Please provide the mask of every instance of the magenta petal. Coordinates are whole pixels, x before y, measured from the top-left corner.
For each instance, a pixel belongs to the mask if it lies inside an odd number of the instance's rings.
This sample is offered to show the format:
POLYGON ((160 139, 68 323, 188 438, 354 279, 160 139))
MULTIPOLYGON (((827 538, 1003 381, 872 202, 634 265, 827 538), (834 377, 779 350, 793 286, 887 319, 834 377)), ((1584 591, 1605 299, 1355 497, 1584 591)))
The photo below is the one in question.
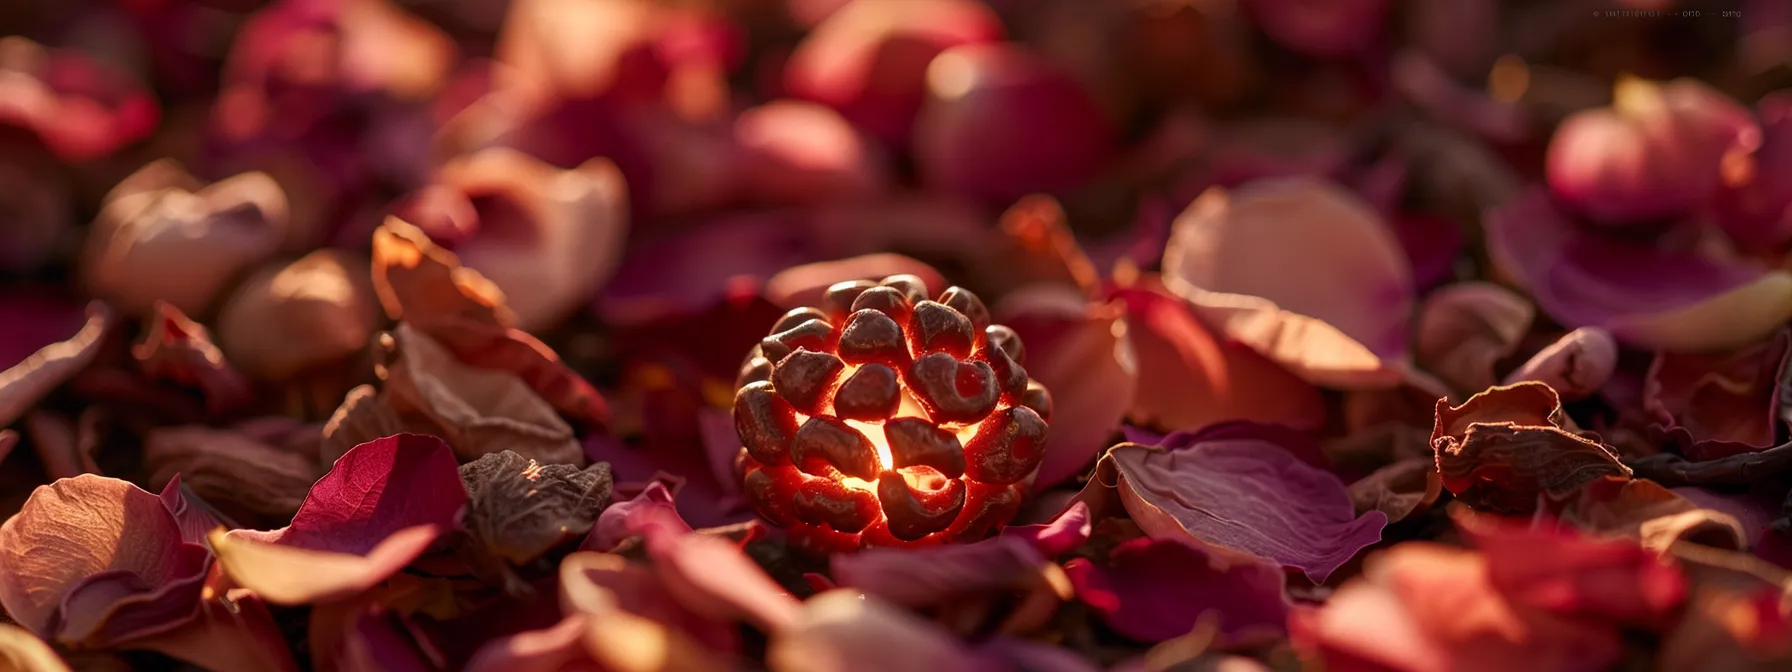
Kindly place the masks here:
POLYGON ((350 628, 338 669, 344 672, 431 672, 440 668, 439 663, 431 660, 433 652, 420 645, 413 626, 406 622, 406 617, 382 608, 375 609, 357 618, 350 628))
POLYGON ((949 545, 913 550, 874 548, 856 554, 835 556, 832 562, 832 576, 842 586, 851 587, 901 606, 920 607, 945 604, 966 595, 1026 583, 1022 578, 1049 562, 1030 542, 1017 536, 1005 536, 966 545, 949 545))
POLYGON ((641 534, 649 526, 664 527, 688 532, 692 529, 679 517, 675 507, 673 492, 662 483, 655 481, 633 499, 614 503, 600 514, 597 521, 581 546, 581 550, 611 551, 629 537, 641 534))
POLYGON ((1078 501, 1057 515, 1051 522, 1044 524, 1006 527, 1002 532, 1002 536, 1019 538, 1029 542, 1045 557, 1054 558, 1074 550, 1089 539, 1093 531, 1093 519, 1088 504, 1078 501))
POLYGON ((1253 630, 1281 631, 1285 626, 1290 604, 1283 594, 1285 577, 1280 568, 1261 562, 1237 562, 1221 558, 1178 539, 1138 539, 1126 542, 1113 550, 1105 567, 1082 557, 1071 561, 1065 568, 1080 600, 1094 609, 1108 626, 1123 635, 1139 641, 1157 642, 1188 634, 1203 614, 1216 613, 1221 632, 1230 636, 1253 630))
POLYGON ((572 664, 589 659, 584 647, 583 638, 590 625, 582 615, 574 615, 549 628, 525 632, 491 641, 479 649, 464 669, 468 672, 558 672, 568 669, 578 669, 572 664))
POLYGON ((1114 474, 1121 501, 1134 520, 1152 537, 1190 540, 1219 551, 1268 558, 1304 572, 1319 583, 1363 549, 1378 542, 1388 517, 1376 510, 1357 517, 1347 490, 1337 477, 1303 462, 1294 452, 1276 442, 1288 435, 1260 425, 1222 426, 1216 434, 1200 432, 1184 437, 1168 437, 1166 446, 1122 445, 1114 448, 1104 462, 1102 472, 1114 474))
POLYGON ((739 546, 721 537, 696 534, 667 525, 654 525, 643 530, 649 553, 655 563, 655 569, 670 592, 687 608, 698 614, 719 621, 745 620, 767 632, 774 632, 787 626, 797 617, 798 601, 777 585, 739 546))
POLYGON ((271 541, 300 548, 364 555, 397 530, 423 525, 452 527, 468 500, 453 453, 446 443, 433 435, 401 434, 360 444, 342 456, 313 487, 288 528, 274 532, 271 541))
POLYGON ((1543 192, 1536 190, 1486 217, 1489 254, 1504 273, 1526 285, 1541 308, 1559 322, 1572 327, 1603 327, 1621 342, 1636 348, 1686 352, 1722 351, 1762 340, 1792 318, 1792 273, 1709 259, 1692 252, 1666 252, 1628 241, 1574 229, 1543 192))

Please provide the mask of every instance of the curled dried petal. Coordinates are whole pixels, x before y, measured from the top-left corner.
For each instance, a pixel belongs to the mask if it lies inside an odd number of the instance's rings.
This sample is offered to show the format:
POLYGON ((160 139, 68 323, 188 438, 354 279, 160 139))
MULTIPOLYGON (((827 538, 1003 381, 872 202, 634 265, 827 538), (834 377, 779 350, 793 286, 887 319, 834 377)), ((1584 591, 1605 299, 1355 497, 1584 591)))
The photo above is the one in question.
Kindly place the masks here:
POLYGON ((1609 332, 1597 327, 1582 327, 1566 334, 1534 355, 1507 375, 1502 385, 1511 385, 1526 381, 1540 382, 1549 385, 1563 400, 1576 401, 1590 396, 1599 390, 1612 375, 1617 366, 1618 346, 1609 332))
POLYGON ((1439 289, 1426 298, 1419 310, 1416 330, 1415 355, 1418 364, 1458 390, 1479 391, 1496 384, 1495 367, 1497 361, 1513 352, 1530 327, 1535 310, 1525 298, 1498 285, 1476 282, 1452 285, 1439 289))
POLYGON ((1682 450, 1696 459, 1764 449, 1775 444, 1782 433, 1780 414, 1782 381, 1787 357, 1792 353, 1792 332, 1781 331, 1763 342, 1729 352, 1704 355, 1658 353, 1644 380, 1643 403, 1652 420, 1688 438, 1693 444, 1682 450))
POLYGON ((385 369, 385 397, 401 417, 418 419, 446 438, 463 460, 471 460, 488 453, 509 449, 545 464, 584 464, 583 452, 571 429, 552 408, 517 377, 504 371, 477 368, 461 363, 441 345, 403 322, 391 333, 395 355, 385 369))
POLYGON ((215 415, 253 403, 253 392, 248 381, 233 366, 213 343, 208 330, 166 302, 157 301, 142 340, 133 346, 132 354, 149 378, 197 388, 205 398, 208 410, 215 415))
POLYGON ((197 426, 153 428, 144 439, 144 463, 152 485, 166 484, 177 478, 201 497, 214 502, 229 502, 271 519, 286 520, 297 512, 312 485, 322 473, 311 456, 264 443, 236 431, 197 426))
POLYGON ((96 302, 88 306, 86 323, 74 335, 63 341, 47 345, 0 373, 0 426, 10 425, 29 411, 39 400, 86 368, 98 356, 103 339, 113 325, 113 313, 103 304, 96 302))

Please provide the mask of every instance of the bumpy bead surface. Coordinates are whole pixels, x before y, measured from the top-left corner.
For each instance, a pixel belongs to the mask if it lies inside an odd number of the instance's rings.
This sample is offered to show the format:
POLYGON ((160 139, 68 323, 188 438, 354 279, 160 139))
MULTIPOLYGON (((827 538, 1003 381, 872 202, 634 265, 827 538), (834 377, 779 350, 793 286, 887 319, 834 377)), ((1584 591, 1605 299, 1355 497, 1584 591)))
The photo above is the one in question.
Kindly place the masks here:
POLYGON ((1024 347, 1014 330, 990 323, 990 311, 975 294, 955 286, 933 298, 920 278, 904 274, 882 280, 842 282, 829 288, 818 305, 788 312, 742 363, 733 412, 743 449, 737 461, 745 495, 765 521, 787 528, 796 542, 814 550, 843 550, 866 545, 911 545, 975 539, 998 529, 1015 515, 1045 453, 1051 394, 1024 371, 1024 347))

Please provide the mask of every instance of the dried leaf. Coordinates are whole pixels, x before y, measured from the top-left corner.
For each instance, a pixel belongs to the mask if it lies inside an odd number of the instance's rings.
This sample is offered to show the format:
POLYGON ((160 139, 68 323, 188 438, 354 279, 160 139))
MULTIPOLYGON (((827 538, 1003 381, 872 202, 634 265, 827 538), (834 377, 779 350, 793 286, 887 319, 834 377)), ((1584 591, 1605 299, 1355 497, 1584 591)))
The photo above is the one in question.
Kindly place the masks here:
POLYGON ((468 491, 469 503, 463 526, 490 552, 519 566, 531 562, 564 542, 585 536, 610 500, 612 484, 608 464, 595 463, 581 470, 571 465, 559 464, 542 465, 509 450, 485 455, 460 467, 460 475, 468 491))
POLYGON ((492 452, 511 450, 544 464, 584 464, 583 452, 571 429, 554 410, 515 375, 502 371, 476 368, 460 362, 441 345, 403 322, 391 333, 392 354, 385 368, 385 398, 398 414, 411 422, 420 421, 447 440, 461 459, 469 461, 492 452))

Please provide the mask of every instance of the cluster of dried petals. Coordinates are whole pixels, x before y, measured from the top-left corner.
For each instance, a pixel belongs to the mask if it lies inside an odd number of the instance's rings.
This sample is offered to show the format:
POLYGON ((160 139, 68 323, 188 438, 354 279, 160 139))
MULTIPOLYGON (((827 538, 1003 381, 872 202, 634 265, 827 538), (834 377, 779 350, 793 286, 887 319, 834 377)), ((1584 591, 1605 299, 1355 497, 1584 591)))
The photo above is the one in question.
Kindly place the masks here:
POLYGON ((204 185, 170 159, 146 165, 107 194, 102 210, 90 229, 80 263, 80 275, 86 287, 126 314, 146 314, 157 301, 165 301, 187 314, 203 314, 238 275, 278 252, 287 224, 288 202, 279 185, 263 173, 248 173, 204 185))
POLYGON ((264 380, 286 380, 300 372, 343 360, 364 350, 379 325, 381 314, 365 258, 349 252, 325 249, 312 253, 292 262, 266 264, 243 281, 223 304, 217 316, 220 346, 231 362, 250 374, 264 380))
POLYGON ((827 291, 820 308, 795 308, 781 319, 743 365, 734 402, 735 425, 744 445, 739 458, 746 496, 763 518, 791 530, 819 549, 981 537, 1012 518, 1044 459, 1051 395, 1021 368, 1026 351, 1012 329, 991 323, 988 308, 971 292, 954 286, 931 300, 928 288, 915 276, 893 276, 880 281, 839 282, 827 291))

